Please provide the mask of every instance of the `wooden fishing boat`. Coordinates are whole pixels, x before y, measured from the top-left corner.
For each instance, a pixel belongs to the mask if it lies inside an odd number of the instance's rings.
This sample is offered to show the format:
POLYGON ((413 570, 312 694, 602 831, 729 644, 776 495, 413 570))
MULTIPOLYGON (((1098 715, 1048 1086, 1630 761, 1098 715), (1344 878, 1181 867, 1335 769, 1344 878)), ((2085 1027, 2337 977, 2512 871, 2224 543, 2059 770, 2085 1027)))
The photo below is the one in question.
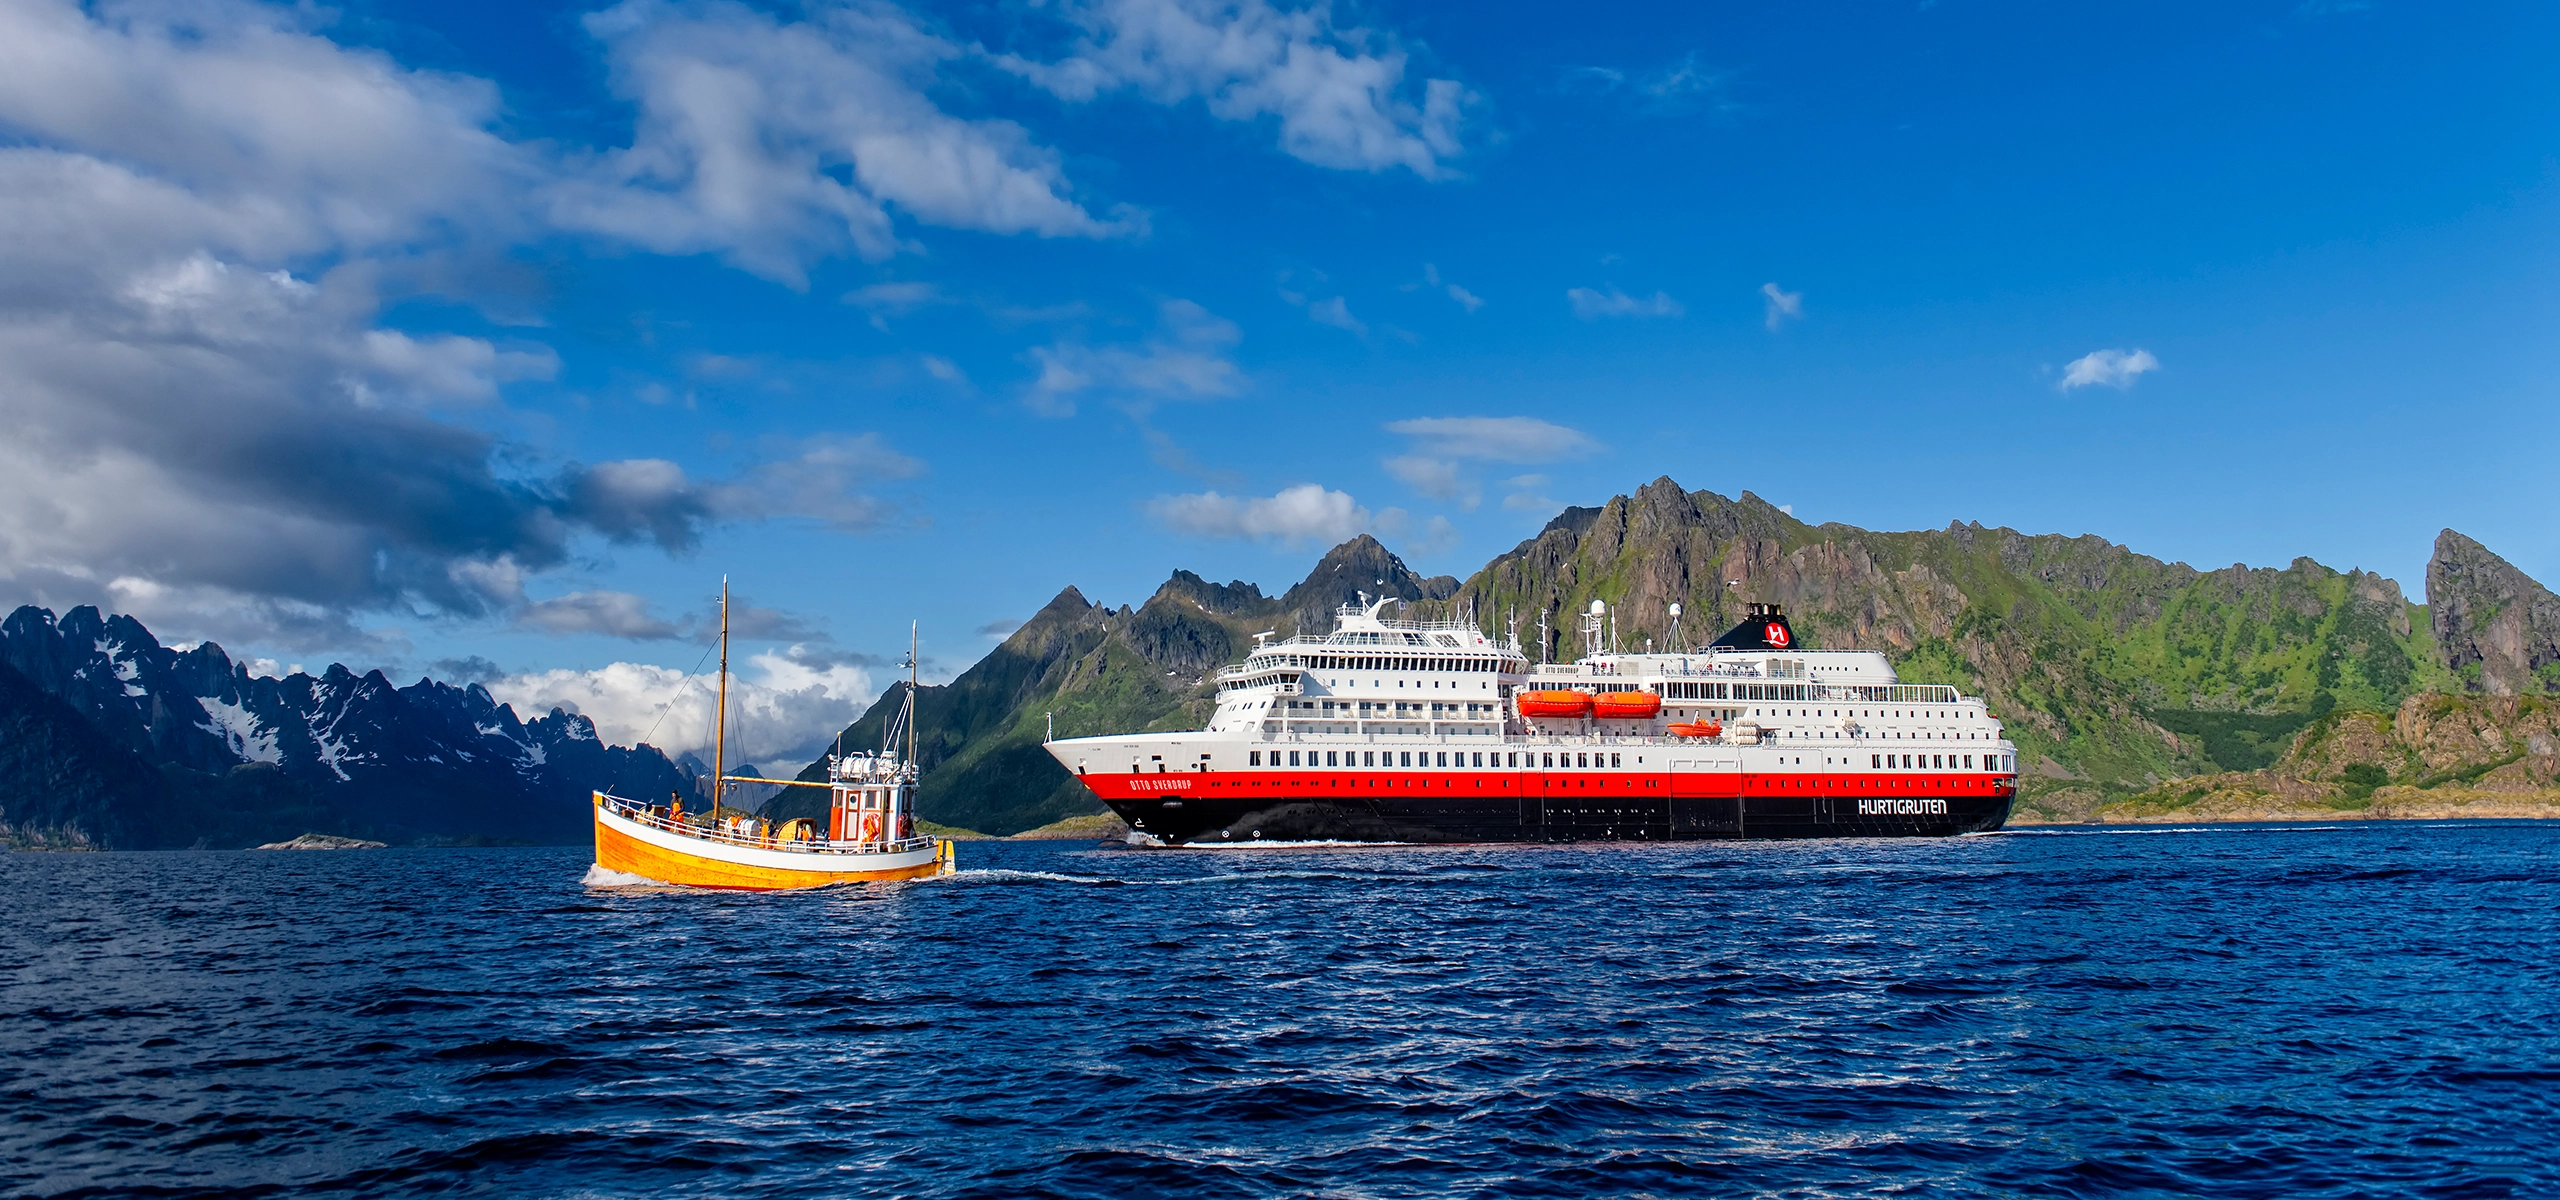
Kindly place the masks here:
POLYGON ((915 879, 953 871, 953 844, 914 832, 914 806, 920 773, 914 761, 915 657, 911 630, 910 675, 902 706, 880 751, 831 754, 826 783, 725 775, 726 680, 728 660, 728 594, 724 578, 721 602, 720 663, 715 726, 713 801, 708 813, 686 813, 679 798, 664 805, 594 792, 595 863, 606 870, 667 884, 710 889, 766 891, 825 886, 838 883, 915 879), (728 789, 739 782, 828 788, 831 798, 824 830, 804 819, 778 823, 727 806, 728 789), (905 754, 897 753, 903 732, 905 754))

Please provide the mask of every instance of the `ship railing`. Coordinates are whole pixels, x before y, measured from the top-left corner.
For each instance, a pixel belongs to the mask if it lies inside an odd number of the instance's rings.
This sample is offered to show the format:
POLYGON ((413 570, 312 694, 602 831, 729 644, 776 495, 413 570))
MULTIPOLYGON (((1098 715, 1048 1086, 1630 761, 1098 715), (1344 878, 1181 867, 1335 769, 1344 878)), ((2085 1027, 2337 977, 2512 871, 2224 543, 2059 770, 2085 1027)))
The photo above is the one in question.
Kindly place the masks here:
POLYGON ((617 815, 641 825, 695 839, 748 848, 805 853, 896 853, 929 848, 936 844, 936 838, 921 835, 898 839, 842 840, 822 838, 788 841, 774 836, 736 833, 716 826, 708 827, 674 819, 661 810, 635 801, 607 794, 608 808, 617 815))

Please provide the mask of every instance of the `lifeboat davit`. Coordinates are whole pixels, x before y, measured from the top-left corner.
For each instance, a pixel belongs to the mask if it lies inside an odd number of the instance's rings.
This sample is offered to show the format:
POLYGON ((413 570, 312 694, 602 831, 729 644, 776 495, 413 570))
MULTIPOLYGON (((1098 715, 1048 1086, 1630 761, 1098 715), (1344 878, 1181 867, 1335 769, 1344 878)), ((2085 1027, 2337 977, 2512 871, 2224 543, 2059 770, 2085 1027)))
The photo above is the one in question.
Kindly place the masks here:
POLYGON ((1666 728, 1674 736, 1688 738, 1713 738, 1722 735, 1720 723, 1708 721, 1669 724, 1666 728))
POLYGON ((1561 691, 1532 691, 1519 694, 1517 705, 1520 715, 1527 718, 1576 718, 1591 715, 1594 699, 1586 692, 1565 690, 1561 691))
POLYGON ((1602 719, 1651 719, 1659 713, 1661 706, 1660 697, 1654 693, 1639 691, 1619 691, 1600 693, 1594 702, 1594 715, 1602 719))

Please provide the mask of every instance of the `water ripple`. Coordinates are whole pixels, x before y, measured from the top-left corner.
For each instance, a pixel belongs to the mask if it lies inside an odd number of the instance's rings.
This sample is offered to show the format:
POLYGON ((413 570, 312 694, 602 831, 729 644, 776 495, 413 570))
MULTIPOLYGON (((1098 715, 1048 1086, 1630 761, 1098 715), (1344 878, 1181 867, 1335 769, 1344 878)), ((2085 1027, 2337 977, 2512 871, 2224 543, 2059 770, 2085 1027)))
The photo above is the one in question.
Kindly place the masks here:
POLYGON ((1057 844, 964 845, 965 872, 942 879, 755 898, 628 885, 571 850, 0 856, 0 1193, 57 1196, 289 1194, 1515 1197, 1616 1195, 2529 1196, 2559 1193, 2560 828, 2525 822, 2264 829, 2056 830, 1933 842, 1563 848, 1286 847, 1142 853, 1057 844))

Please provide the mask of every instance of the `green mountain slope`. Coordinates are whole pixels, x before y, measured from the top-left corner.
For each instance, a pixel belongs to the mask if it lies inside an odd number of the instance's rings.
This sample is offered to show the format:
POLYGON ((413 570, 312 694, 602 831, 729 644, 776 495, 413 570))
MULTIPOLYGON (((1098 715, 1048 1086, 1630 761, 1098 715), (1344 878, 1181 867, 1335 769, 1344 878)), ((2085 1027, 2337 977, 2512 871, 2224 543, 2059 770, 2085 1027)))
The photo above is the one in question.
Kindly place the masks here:
MULTIPOLYGON (((1051 717, 1059 737, 1201 726, 1212 706, 1211 674, 1242 656, 1256 632, 1329 629, 1333 610, 1362 592, 1408 598, 1415 617, 1475 616, 1488 630, 1514 623, 1533 653, 1564 660, 1583 652, 1575 620, 1596 599, 1610 607, 1620 648, 1701 644, 1739 620, 1746 602, 1781 602, 1807 647, 1881 650, 1910 681, 1948 683, 1987 697, 2022 749, 2023 804, 2050 819, 2074 818, 2184 776, 2267 768, 2311 724, 2338 712, 2394 713, 2414 693, 2498 687, 2560 673, 2546 644, 2548 593, 2469 540, 2447 531, 2430 574, 2464 581, 2460 623, 2434 622, 2389 579, 2300 559, 2283 568, 2201 570, 2139 554, 2094 536, 2029 535, 1971 524, 1903 533, 1804 523, 1747 492, 1735 500, 1661 479, 1599 507, 1571 509, 1464 581, 1422 578, 1365 535, 1329 552, 1307 579, 1275 599, 1248 583, 1215 584, 1181 571, 1136 609, 1095 606, 1071 587, 960 678, 919 694, 924 818, 1005 835, 1100 808, 1038 745, 1051 717), (2458 676, 2436 645, 2438 628, 2457 629, 2471 667, 2458 676), (1676 639, 1669 606, 1685 608, 1676 639)), ((877 746, 898 696, 895 689, 845 733, 847 746, 877 746)), ((774 802, 774 811, 816 811, 823 794, 799 788, 774 802)))
POLYGON ((1986 696, 2021 747, 2028 805, 2076 810, 2183 775, 2267 765, 2305 723, 2340 706, 2385 711, 2442 676, 2424 616, 2390 580, 2298 559, 2288 568, 2201 570, 2144 556, 2095 537, 2032 536, 1965 523, 1933 531, 1878 533, 1840 524, 1806 525, 1747 492, 1738 500, 1683 489, 1666 477, 1598 508, 1572 509, 1470 579, 1445 607, 1521 616, 1525 644, 1537 644, 1536 617, 1548 614, 1550 655, 1568 659, 1581 651, 1571 621, 1596 598, 1616 611, 1619 646, 1670 645, 1670 603, 1684 606, 1682 642, 1700 643, 1739 619, 1744 602, 1781 602, 1807 647, 1881 650, 1912 681, 1949 683, 1986 696))
MULTIPOLYGON (((927 767, 917 806, 922 819, 1002 836, 1104 808, 1040 747, 1052 720, 1058 737, 1199 726, 1214 707, 1213 672, 1243 655, 1256 632, 1329 629, 1334 608, 1362 593, 1445 598, 1458 586, 1454 577, 1420 578, 1375 540, 1364 535, 1329 552, 1307 579, 1275 599, 1248 583, 1213 584, 1190 572, 1177 572, 1142 606, 1114 610, 1093 604, 1071 586, 951 684, 922 687, 917 698, 918 760, 927 767)), ((902 700, 897 684, 843 734, 848 748, 879 747, 902 700)), ((824 792, 791 788, 765 807, 772 816, 819 815, 824 792)), ((823 761, 802 769, 800 779, 823 780, 823 761)))

